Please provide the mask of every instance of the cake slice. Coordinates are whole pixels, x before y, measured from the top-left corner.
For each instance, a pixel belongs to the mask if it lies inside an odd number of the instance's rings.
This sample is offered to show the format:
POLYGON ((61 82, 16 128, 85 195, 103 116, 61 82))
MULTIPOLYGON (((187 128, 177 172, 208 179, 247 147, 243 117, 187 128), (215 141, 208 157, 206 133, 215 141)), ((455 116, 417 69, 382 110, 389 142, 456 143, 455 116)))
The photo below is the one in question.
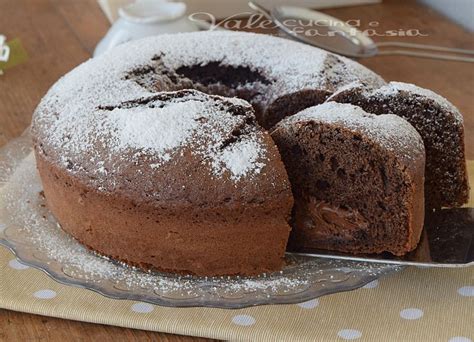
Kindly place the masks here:
POLYGON ((329 102, 324 104, 311 107, 281 121, 271 133, 278 147, 289 176, 295 201, 292 217, 291 249, 325 249, 353 253, 379 253, 387 251, 396 255, 402 255, 416 248, 422 230, 424 217, 424 175, 425 153, 421 137, 407 121, 395 115, 372 115, 353 105, 329 102))
POLYGON ((463 119, 457 108, 444 98, 429 90, 410 84, 398 82, 392 82, 375 90, 370 90, 360 82, 343 87, 327 100, 358 105, 368 112, 378 114, 392 113, 406 119, 418 132, 422 137, 426 151, 425 200, 427 208, 456 207, 461 206, 468 201, 469 189, 465 158, 463 119))

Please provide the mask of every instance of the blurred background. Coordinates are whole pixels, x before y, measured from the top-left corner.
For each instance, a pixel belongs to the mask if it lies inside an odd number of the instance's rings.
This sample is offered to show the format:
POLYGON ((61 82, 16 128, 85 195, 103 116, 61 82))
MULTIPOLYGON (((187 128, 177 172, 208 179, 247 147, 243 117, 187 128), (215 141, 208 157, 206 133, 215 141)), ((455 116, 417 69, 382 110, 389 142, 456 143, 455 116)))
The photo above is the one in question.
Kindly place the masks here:
MULTIPOLYGON (((472 0, 421 0, 422 3, 431 7, 472 31, 474 30, 474 22, 473 17, 474 5, 472 0)), ((249 12, 248 1, 244 0, 223 1, 215 0, 187 0, 186 3, 188 13, 201 12, 208 12, 220 18, 236 14, 237 12, 249 12)), ((379 3, 383 0, 286 0, 280 0, 276 1, 272 0, 262 0, 258 2, 263 6, 268 8, 280 4, 299 6, 317 9, 332 8, 351 6, 375 3, 379 3)), ((134 0, 99 0, 99 3, 106 13, 110 21, 114 21, 118 16, 117 12, 118 8, 134 2, 134 0)))

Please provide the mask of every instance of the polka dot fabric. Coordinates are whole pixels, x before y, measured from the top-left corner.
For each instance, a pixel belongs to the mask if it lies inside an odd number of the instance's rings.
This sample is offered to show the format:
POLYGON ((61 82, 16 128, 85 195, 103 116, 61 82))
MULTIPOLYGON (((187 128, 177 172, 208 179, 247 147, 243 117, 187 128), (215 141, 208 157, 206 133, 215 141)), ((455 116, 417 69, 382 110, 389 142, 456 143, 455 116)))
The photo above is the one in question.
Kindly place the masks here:
MULTIPOLYGON (((358 290, 326 296, 298 304, 253 307, 239 310, 228 310, 205 308, 165 308, 141 302, 109 299, 91 291, 59 284, 40 271, 22 264, 4 248, 0 246, 0 308, 77 320, 171 333, 199 336, 226 340, 345 341, 417 341, 474 342, 474 267, 458 269, 437 269, 410 267, 403 271, 371 283, 358 290)), ((474 162, 470 161, 470 179, 474 180, 474 162)), ((472 191, 470 207, 474 206, 474 191, 472 191)))

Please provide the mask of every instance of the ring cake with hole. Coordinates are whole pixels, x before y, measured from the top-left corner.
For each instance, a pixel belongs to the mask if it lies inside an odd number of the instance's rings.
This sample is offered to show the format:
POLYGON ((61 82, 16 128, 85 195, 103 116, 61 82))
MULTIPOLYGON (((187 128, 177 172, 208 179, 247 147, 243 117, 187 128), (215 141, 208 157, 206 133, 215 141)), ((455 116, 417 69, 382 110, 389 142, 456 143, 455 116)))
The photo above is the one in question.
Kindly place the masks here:
MULTIPOLYGON (((385 229, 379 224, 373 232, 368 232, 367 222, 375 222, 365 209, 350 204, 345 193, 337 200, 337 191, 345 181, 331 189, 316 190, 322 183, 305 170, 308 184, 315 187, 300 192, 296 168, 304 159, 293 160, 283 146, 283 160, 269 132, 284 118, 325 102, 333 95, 353 84, 363 84, 369 89, 381 89, 387 84, 377 75, 354 61, 296 42, 264 35, 230 32, 198 32, 154 37, 127 43, 82 64, 60 79, 43 98, 33 115, 32 130, 36 159, 48 206, 64 230, 96 252, 144 269, 201 275, 252 275, 282 269, 291 222, 294 226, 294 241, 298 241, 299 219, 290 215, 297 213, 302 200, 313 207, 315 199, 321 203, 340 206, 343 217, 357 217, 349 210, 356 209, 365 214, 361 229, 339 235, 349 251, 390 251, 398 255, 412 249, 416 242, 422 220, 418 211, 424 199, 420 195, 423 161, 417 135, 404 120, 391 115, 374 118, 354 107, 343 107, 339 115, 355 116, 347 122, 369 125, 358 144, 349 146, 356 155, 330 162, 337 148, 317 146, 319 141, 301 140, 301 144, 315 144, 310 149, 328 155, 321 165, 329 183, 337 180, 343 172, 361 181, 362 174, 355 172, 366 165, 366 174, 376 174, 383 189, 374 189, 374 198, 366 203, 388 220, 385 229), (402 150, 389 151, 385 143, 376 139, 369 140, 371 126, 381 135, 384 123, 388 126, 384 134, 396 136, 402 150), (403 203, 394 203, 393 192, 398 185, 403 191, 403 203), (405 138, 395 135, 394 124, 403 128, 405 138), (411 165, 406 164, 399 151, 413 158, 411 165), (382 236, 391 237, 384 246, 382 236), (391 162, 377 170, 382 161, 391 162), (293 194, 298 205, 293 210, 293 194)), ((359 134, 349 126, 330 136, 335 146, 347 144, 347 137, 359 134)), ((338 228, 325 229, 326 248, 334 248, 337 239, 330 237, 338 228)), ((339 112, 324 106, 315 111, 339 112)), ((321 124, 327 130, 335 124, 321 124)), ((295 137, 286 137, 297 144, 295 137)))

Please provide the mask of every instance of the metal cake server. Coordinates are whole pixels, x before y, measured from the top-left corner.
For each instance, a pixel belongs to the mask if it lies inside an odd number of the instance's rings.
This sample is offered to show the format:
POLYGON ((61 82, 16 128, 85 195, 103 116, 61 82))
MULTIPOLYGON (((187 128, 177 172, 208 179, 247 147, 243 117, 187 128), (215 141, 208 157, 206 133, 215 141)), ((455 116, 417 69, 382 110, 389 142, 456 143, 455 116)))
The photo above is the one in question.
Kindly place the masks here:
POLYGON ((372 39, 356 28, 339 19, 317 11, 306 8, 293 6, 276 6, 269 11, 254 1, 249 1, 249 6, 254 10, 260 13, 273 22, 284 32, 295 39, 305 43, 322 48, 326 50, 346 56, 360 58, 381 55, 401 55, 434 59, 465 62, 474 62, 474 50, 453 48, 431 45, 397 42, 382 42, 376 43, 372 39), (305 25, 310 25, 311 30, 306 30, 305 25), (383 49, 388 47, 394 49, 383 49), (317 23, 316 27, 312 23, 317 23))
POLYGON ((360 261, 390 264, 448 268, 474 266, 474 208, 458 208, 454 209, 443 209, 432 212, 426 213, 424 229, 418 247, 413 251, 402 257, 396 257, 389 253, 373 255, 352 255, 330 251, 314 250, 309 250, 288 252, 289 255, 297 255, 324 258, 360 261))

